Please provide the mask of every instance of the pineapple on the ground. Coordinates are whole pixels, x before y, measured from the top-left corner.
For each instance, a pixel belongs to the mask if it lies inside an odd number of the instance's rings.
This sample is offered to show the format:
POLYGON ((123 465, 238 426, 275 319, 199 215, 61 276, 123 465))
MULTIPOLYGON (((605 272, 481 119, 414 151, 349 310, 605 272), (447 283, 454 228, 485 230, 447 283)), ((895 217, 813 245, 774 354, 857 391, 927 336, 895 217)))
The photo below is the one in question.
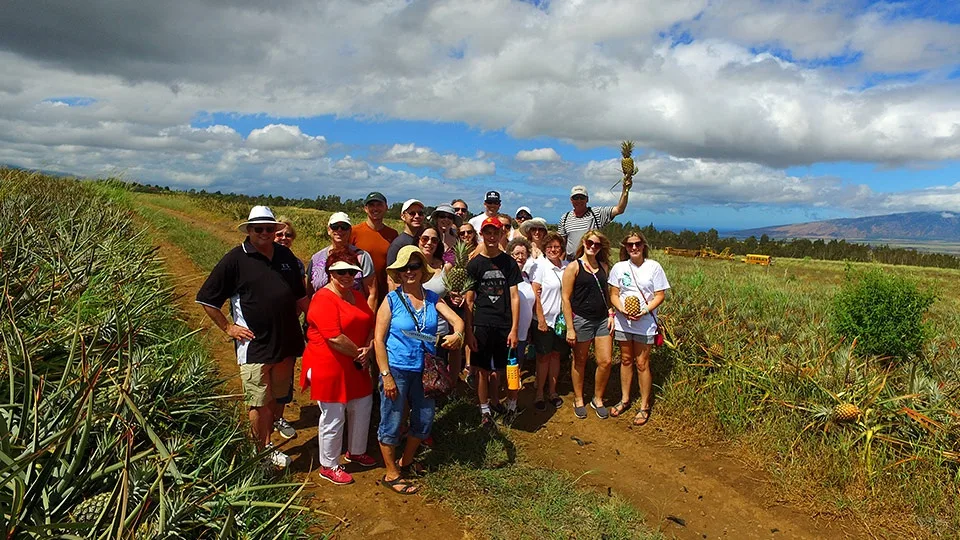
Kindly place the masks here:
POLYGON ((466 269, 471 250, 470 245, 463 241, 458 241, 454 247, 455 259, 453 267, 444 274, 444 284, 448 291, 457 294, 462 294, 473 287, 473 281, 469 276, 466 269))
POLYGON ((848 422, 853 421, 859 418, 861 414, 861 410, 855 405, 851 403, 839 403, 833 408, 834 417, 837 422, 848 422))
POLYGON ((635 166, 634 161, 631 156, 634 146, 633 141, 623 141, 621 145, 621 155, 622 153, 621 166, 624 176, 631 177, 639 171, 635 166))

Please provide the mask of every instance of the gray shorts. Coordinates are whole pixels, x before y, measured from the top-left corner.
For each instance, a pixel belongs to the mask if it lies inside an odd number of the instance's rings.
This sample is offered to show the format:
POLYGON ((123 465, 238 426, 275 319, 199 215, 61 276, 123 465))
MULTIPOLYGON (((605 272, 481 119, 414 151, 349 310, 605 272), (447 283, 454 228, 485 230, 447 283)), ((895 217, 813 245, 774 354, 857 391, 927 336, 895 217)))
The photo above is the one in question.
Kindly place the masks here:
POLYGON ((624 342, 631 341, 642 344, 652 345, 655 343, 656 335, 643 335, 624 332, 617 330, 614 335, 616 341, 624 342))
POLYGON ((610 335, 607 318, 592 320, 587 319, 578 315, 574 314, 574 328, 576 335, 576 342, 581 343, 590 341, 597 337, 605 337, 610 335))

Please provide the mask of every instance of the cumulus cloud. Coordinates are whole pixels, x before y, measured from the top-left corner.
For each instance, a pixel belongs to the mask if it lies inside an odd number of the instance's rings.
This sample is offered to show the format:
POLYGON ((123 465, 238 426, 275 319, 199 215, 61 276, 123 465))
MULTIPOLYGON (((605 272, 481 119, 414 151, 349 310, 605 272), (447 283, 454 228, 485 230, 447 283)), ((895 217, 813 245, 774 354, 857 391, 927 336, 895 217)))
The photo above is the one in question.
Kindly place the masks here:
POLYGON ((495 174, 497 165, 492 161, 475 160, 451 154, 440 154, 426 147, 418 147, 414 143, 408 144, 395 144, 382 155, 381 160, 390 163, 403 163, 415 167, 424 167, 443 170, 443 174, 446 178, 457 179, 495 174))
POLYGON ((560 155, 552 148, 537 148, 539 149, 517 151, 515 158, 520 161, 560 161, 561 159, 560 155))

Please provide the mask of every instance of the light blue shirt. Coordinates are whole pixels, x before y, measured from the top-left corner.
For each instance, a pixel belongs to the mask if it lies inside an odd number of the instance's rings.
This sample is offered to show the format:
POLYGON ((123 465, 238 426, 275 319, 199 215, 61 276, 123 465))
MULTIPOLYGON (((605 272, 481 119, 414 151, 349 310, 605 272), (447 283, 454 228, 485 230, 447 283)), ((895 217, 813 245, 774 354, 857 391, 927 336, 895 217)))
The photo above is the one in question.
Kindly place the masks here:
POLYGON ((440 297, 435 293, 426 289, 423 309, 416 311, 406 298, 400 299, 400 292, 393 290, 386 297, 391 310, 391 319, 389 332, 386 341, 386 346, 389 366, 400 370, 422 372, 424 363, 424 351, 436 355, 436 341, 428 343, 410 336, 416 332, 437 336, 438 313, 435 307, 440 297), (413 311, 419 322, 419 328, 412 317, 408 307, 413 311))

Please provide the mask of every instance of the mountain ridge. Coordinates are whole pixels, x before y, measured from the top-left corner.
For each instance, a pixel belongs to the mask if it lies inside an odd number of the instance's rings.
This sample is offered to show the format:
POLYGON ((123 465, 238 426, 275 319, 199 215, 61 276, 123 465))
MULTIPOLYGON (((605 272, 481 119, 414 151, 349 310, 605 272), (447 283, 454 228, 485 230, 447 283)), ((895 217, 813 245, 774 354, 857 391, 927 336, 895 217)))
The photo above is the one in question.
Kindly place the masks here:
POLYGON ((884 240, 960 241, 960 212, 940 211, 928 211, 926 212, 910 212, 851 218, 844 218, 746 229, 729 232, 733 236, 741 238, 766 235, 771 238, 780 239, 804 238, 813 239, 884 240))

